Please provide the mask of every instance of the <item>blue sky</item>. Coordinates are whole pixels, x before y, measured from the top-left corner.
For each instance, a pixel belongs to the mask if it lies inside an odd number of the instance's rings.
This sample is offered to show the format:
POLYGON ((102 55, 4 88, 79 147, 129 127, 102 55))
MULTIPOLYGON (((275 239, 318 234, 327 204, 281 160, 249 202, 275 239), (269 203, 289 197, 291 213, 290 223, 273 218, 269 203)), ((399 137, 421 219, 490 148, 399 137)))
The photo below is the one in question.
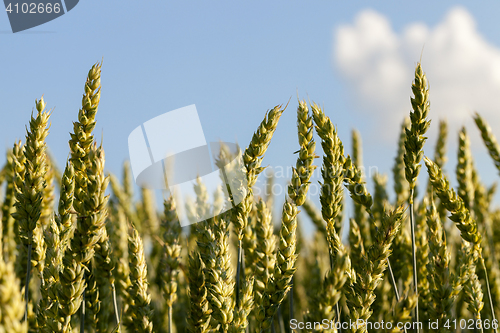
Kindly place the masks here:
POLYGON ((446 116, 451 122, 448 173, 454 173, 458 126, 466 125, 471 136, 474 153, 482 178, 489 183, 496 180, 497 174, 470 119, 473 110, 482 111, 500 137, 500 119, 497 105, 500 86, 496 74, 500 57, 500 29, 497 17, 500 3, 495 1, 472 2, 442 1, 403 2, 399 1, 312 2, 308 1, 263 1, 241 2, 219 1, 81 1, 72 11, 53 21, 21 33, 11 34, 6 13, 0 15, 1 105, 0 140, 0 163, 4 161, 5 150, 17 139, 22 139, 35 100, 43 94, 49 108, 53 108, 48 145, 62 167, 69 153, 67 141, 80 105, 85 77, 92 64, 104 58, 102 74, 102 92, 95 133, 99 140, 103 136, 107 170, 120 175, 121 165, 128 157, 127 137, 132 130, 146 121, 168 111, 195 103, 208 141, 227 140, 246 146, 266 111, 278 104, 290 103, 281 120, 263 164, 277 167, 295 164, 297 141, 295 130, 296 96, 314 101, 323 106, 336 125, 346 148, 350 153, 350 130, 358 127, 364 139, 364 161, 367 166, 376 166, 380 172, 390 172, 395 154, 399 124, 408 111, 413 68, 424 48, 422 61, 431 85, 431 127, 426 153, 432 156, 438 117, 446 116), (388 69, 377 82, 379 72, 375 71, 360 75, 356 70, 365 66, 382 69, 388 69), (456 105, 448 106, 456 96, 460 97, 456 105), (479 51, 469 53, 460 51, 465 48, 479 51), (437 111, 433 115, 434 97, 437 111), (463 55, 454 61, 456 53, 463 55))

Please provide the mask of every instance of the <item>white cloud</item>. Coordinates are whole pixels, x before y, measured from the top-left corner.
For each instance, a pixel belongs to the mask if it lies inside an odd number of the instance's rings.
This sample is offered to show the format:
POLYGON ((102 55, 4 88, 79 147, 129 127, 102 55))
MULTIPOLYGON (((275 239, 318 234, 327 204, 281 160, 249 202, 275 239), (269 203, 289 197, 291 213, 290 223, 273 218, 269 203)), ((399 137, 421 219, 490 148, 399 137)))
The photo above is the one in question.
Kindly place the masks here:
MULTIPOLYGON (((394 31, 386 17, 372 10, 366 10, 357 15, 353 24, 341 26, 335 30, 334 51, 334 65, 349 82, 348 90, 354 102, 355 112, 370 119, 375 125, 394 128, 410 110, 409 100, 415 64, 418 62, 423 49, 422 64, 430 85, 431 116, 435 129, 438 119, 445 118, 450 122, 450 133, 453 139, 460 125, 467 124, 471 132, 471 116, 474 111, 479 111, 500 133, 500 117, 496 116, 500 108, 500 49, 486 40, 477 29, 474 18, 463 7, 457 7, 450 10, 440 23, 433 27, 420 23, 412 23, 405 27, 401 33, 394 31)), ((398 130, 389 130, 382 133, 394 133, 389 138, 394 139, 398 130)))

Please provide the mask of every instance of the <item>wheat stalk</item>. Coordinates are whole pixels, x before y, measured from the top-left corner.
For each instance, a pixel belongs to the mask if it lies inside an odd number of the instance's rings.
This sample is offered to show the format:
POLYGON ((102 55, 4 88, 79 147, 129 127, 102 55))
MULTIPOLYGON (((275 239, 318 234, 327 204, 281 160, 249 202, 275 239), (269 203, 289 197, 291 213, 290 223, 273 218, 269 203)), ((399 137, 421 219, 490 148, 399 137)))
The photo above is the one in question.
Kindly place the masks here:
MULTIPOLYGON (((410 209, 410 222, 412 245, 413 269, 413 277, 414 293, 418 295, 417 266, 416 260, 414 214, 413 209, 414 193, 416 185, 416 181, 421 167, 420 163, 423 156, 423 147, 426 140, 425 134, 431 122, 427 120, 428 113, 430 108, 428 87, 426 75, 423 71, 420 63, 418 63, 415 70, 415 77, 412 86, 412 91, 414 95, 411 99, 412 111, 410 113, 410 129, 406 129, 405 152, 404 158, 405 166, 405 175, 410 187, 409 199, 410 209)), ((415 321, 419 323, 419 315, 418 296, 415 310, 415 321)))
POLYGON ((161 276, 163 281, 162 288, 165 300, 168 310, 168 321, 169 333, 173 333, 172 322, 172 308, 174 303, 177 299, 178 275, 180 270, 179 268, 181 251, 181 247, 179 243, 179 239, 181 231, 180 225, 175 210, 175 203, 172 197, 170 197, 164 201, 164 207, 165 221, 163 225, 164 235, 164 241, 163 250, 165 254, 162 259, 164 263, 161 270, 157 270, 161 276))
POLYGON ((253 199, 253 192, 252 188, 256 181, 258 176, 264 169, 261 165, 263 157, 269 145, 273 135, 277 127, 278 122, 284 110, 281 105, 279 105, 270 110, 266 115, 257 130, 254 134, 251 141, 243 154, 243 160, 247 178, 247 187, 241 203, 235 206, 233 202, 233 214, 232 221, 235 226, 235 232, 238 238, 238 254, 236 284, 236 307, 239 308, 239 289, 240 273, 242 261, 242 245, 243 233, 247 225, 248 217, 252 209, 253 199))

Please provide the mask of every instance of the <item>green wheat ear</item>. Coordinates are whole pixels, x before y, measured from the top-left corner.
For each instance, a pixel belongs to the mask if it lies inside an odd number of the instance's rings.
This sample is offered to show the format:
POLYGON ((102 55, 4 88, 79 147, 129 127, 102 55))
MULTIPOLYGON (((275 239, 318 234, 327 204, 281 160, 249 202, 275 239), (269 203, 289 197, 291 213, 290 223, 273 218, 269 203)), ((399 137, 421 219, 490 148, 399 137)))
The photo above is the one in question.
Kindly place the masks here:
POLYGON ((500 147, 495 136, 492 131, 490 127, 484 119, 476 111, 474 118, 476 124, 481 133, 482 138, 490 156, 493 160, 496 168, 500 173, 500 147))
POLYGON ((291 186, 288 187, 288 196, 294 201, 297 206, 303 205, 306 199, 306 195, 308 191, 310 183, 310 179, 313 173, 316 168, 313 164, 315 157, 316 159, 315 150, 316 144, 313 139, 313 118, 310 114, 307 105, 305 101, 299 101, 299 105, 297 111, 297 118, 298 134, 300 150, 298 151, 299 155, 293 172, 298 175, 293 178, 291 186))
POLYGON ((153 332, 151 300, 151 296, 148 291, 147 269, 142 240, 137 230, 133 227, 132 234, 129 238, 130 281, 131 285, 129 288, 129 296, 131 300, 131 305, 126 315, 125 324, 130 330, 141 333, 145 332, 149 333, 153 332))
POLYGON ((205 283, 206 279, 205 274, 205 266, 198 251, 188 257, 189 281, 189 296, 190 300, 189 307, 189 315, 187 320, 188 324, 188 331, 191 333, 204 333, 209 332, 209 328, 211 317, 211 312, 207 297, 208 293, 207 288, 205 283))
MULTIPOLYGON (((423 71, 420 63, 418 63, 415 70, 415 78, 411 88, 414 95, 411 99, 412 111, 410 113, 410 128, 406 130, 405 153, 404 157, 405 167, 405 175, 410 187, 410 192, 415 189, 416 182, 420 169, 420 165, 423 155, 423 147, 426 140, 425 134, 430 125, 430 120, 427 120, 428 113, 430 108, 429 96, 429 92, 426 75, 423 71)), ((410 194, 410 203, 413 203, 413 198, 410 194)))
POLYGON ((428 170, 430 181, 437 195, 446 209, 452 214, 449 218, 453 221, 461 232, 461 236, 465 241, 473 243, 479 250, 482 238, 478 231, 476 221, 471 216, 470 212, 466 207, 463 201, 450 186, 448 179, 443 175, 441 169, 432 161, 425 156, 424 160, 428 170))
POLYGON ((278 124, 280 118, 284 110, 281 105, 279 105, 270 110, 266 115, 257 130, 254 134, 251 141, 245 150, 243 156, 243 160, 246 171, 248 191, 244 197, 243 201, 233 209, 234 211, 232 221, 235 226, 235 231, 240 241, 243 237, 243 232, 247 225, 247 221, 253 204, 253 192, 252 188, 255 184, 258 176, 265 168, 261 166, 264 155, 267 150, 278 124))
POLYGON ((397 154, 395 160, 394 165, 392 169, 393 173, 394 187, 394 191, 396 195, 395 205, 399 205, 408 200, 409 194, 409 185, 405 177, 405 170, 404 157, 405 153, 406 131, 408 129, 410 122, 409 118, 405 118, 401 125, 401 129, 398 144, 397 154))
POLYGON ((27 266, 25 286, 25 297, 26 307, 25 311, 26 319, 28 316, 28 305, 30 301, 29 294, 29 287, 31 267, 36 267, 41 278, 43 279, 43 275, 46 247, 43 236, 43 226, 41 221, 41 217, 44 199, 43 195, 46 184, 45 180, 47 171, 46 150, 45 140, 49 132, 49 121, 50 113, 44 109, 46 105, 42 97, 36 104, 37 116, 31 116, 30 126, 27 130, 26 143, 24 153, 25 160, 24 167, 16 173, 15 178, 16 203, 15 204, 16 210, 12 215, 17 222, 19 227, 19 238, 23 246, 21 250, 27 252, 27 266))

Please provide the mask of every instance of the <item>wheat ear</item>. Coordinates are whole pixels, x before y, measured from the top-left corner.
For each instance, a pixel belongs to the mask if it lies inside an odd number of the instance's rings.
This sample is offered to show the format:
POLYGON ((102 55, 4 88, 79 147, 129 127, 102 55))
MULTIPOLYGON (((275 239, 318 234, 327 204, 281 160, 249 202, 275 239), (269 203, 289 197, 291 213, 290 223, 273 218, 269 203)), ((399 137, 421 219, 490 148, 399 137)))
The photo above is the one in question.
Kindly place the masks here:
POLYGON ((437 195, 446 209, 452 214, 449 218, 453 221, 461 232, 461 236, 465 241, 473 243, 476 247, 480 248, 480 245, 482 237, 478 232, 476 221, 472 219, 470 212, 465 206, 463 201, 450 186, 448 179, 443 174, 440 168, 432 161, 425 156, 424 160, 428 170, 430 181, 437 195))
POLYGON ((458 183, 457 193, 459 197, 463 200, 465 207, 470 210, 474 199, 474 185, 472 179, 472 160, 470 148, 470 141, 466 131, 465 127, 462 127, 459 134, 459 144, 457 156, 457 160, 456 175, 458 183))
POLYGON ((37 310, 37 325, 42 332, 61 332, 62 328, 62 324, 59 319, 59 304, 57 294, 57 288, 60 287, 59 280, 59 275, 62 264, 62 249, 59 236, 60 232, 59 227, 54 217, 52 217, 47 228, 44 233, 44 238, 47 246, 46 257, 46 263, 43 276, 44 281, 40 288, 41 298, 37 310))
POLYGON ((163 281, 162 288, 165 300, 168 310, 168 333, 173 333, 172 322, 172 308, 174 303, 177 299, 177 293, 178 277, 180 270, 180 263, 181 247, 179 243, 181 228, 175 212, 175 203, 172 197, 170 197, 164 201, 164 207, 165 221, 163 225, 164 235, 164 240, 165 242, 163 246, 164 256, 160 259, 164 261, 163 270, 158 272, 162 277, 163 281))
POLYGON ((476 124, 481 133, 482 138, 490 156, 493 160, 496 168, 500 173, 500 147, 495 136, 492 131, 490 127, 484 119, 476 111, 474 118, 476 124))
POLYGON ((273 232, 273 227, 271 211, 267 206, 265 202, 261 198, 256 205, 257 210, 256 233, 257 246, 255 252, 257 259, 255 269, 255 274, 254 297, 255 304, 261 304, 262 298, 266 287, 273 273, 276 259, 275 254, 275 250, 277 239, 273 232))
MULTIPOLYGON (((447 161, 446 150, 446 146, 448 134, 448 126, 447 121, 443 120, 439 120, 439 132, 437 141, 435 147, 434 156, 434 160, 437 165, 442 169, 447 161)), ((440 202, 439 198, 435 197, 434 200, 437 200, 437 208, 439 216, 443 221, 446 216, 446 210, 440 202)), ((428 192, 434 192, 429 181, 427 188, 428 192)))
POLYGON ((301 206, 305 202, 310 183, 310 178, 316 168, 313 164, 314 160, 317 156, 315 154, 315 149, 316 145, 313 139, 313 118, 310 114, 307 105, 305 101, 299 101, 299 105, 297 111, 297 116, 298 136, 300 149, 298 152, 299 154, 294 171, 299 175, 292 180, 296 181, 288 187, 288 194, 291 200, 293 200, 297 206, 301 206))
POLYGON ((262 298, 262 302, 257 313, 257 319, 260 324, 260 332, 271 330, 272 319, 277 312, 279 305, 281 304, 291 287, 291 280, 296 269, 295 264, 297 258, 296 249, 296 234, 297 222, 296 217, 298 212, 297 206, 290 202, 285 202, 283 208, 277 258, 272 278, 268 281, 262 298))
POLYGON ((207 297, 208 294, 205 282, 206 281, 205 274, 205 268, 199 252, 195 252, 188 257, 189 279, 189 295, 190 301, 189 312, 189 316, 187 320, 188 326, 188 331, 191 333, 208 333, 211 316, 211 312, 207 297))
MULTIPOLYGON (((364 206, 359 203, 354 202, 354 218, 356 221, 363 237, 362 239, 364 247, 368 248, 371 244, 372 240, 371 234, 371 230, 374 225, 369 223, 368 217, 364 206)), ((362 147, 361 134, 356 130, 352 130, 351 134, 352 140, 352 153, 351 158, 353 165, 357 168, 359 175, 361 181, 364 177, 362 171, 363 170, 362 155, 362 147)))
POLYGON ((15 174, 15 160, 20 153, 20 147, 16 142, 14 149, 9 149, 6 158, 7 159, 6 164, 3 170, 3 174, 6 182, 5 196, 1 208, 1 217, 2 229, 0 232, 2 234, 3 242, 0 252, 4 252, 7 262, 13 262, 15 258, 16 242, 16 235, 14 221, 15 221, 11 214, 15 211, 15 194, 14 180, 15 174))
POLYGON ((48 124, 50 113, 45 110, 45 103, 42 97, 36 104, 37 113, 36 117, 31 116, 30 127, 27 131, 25 150, 24 151, 25 161, 24 174, 16 174, 16 211, 12 216, 17 220, 19 227, 19 233, 21 242, 26 250, 28 258, 25 291, 26 310, 25 314, 27 319, 29 296, 29 286, 31 266, 38 268, 38 271, 41 277, 43 273, 45 254, 45 244, 43 238, 43 232, 40 218, 43 201, 43 192, 46 185, 45 181, 46 167, 47 169, 45 149, 46 150, 45 139, 49 132, 48 124))
POLYGON ((58 294, 61 287, 60 276, 63 267, 62 263, 63 255, 68 245, 73 226, 73 221, 71 213, 73 199, 74 183, 74 169, 68 160, 61 180, 58 210, 58 214, 50 220, 49 224, 45 231, 45 239, 47 244, 46 261, 44 272, 44 284, 41 288, 42 298, 40 302, 38 317, 39 324, 43 332, 63 332, 63 326, 60 313, 60 303, 58 294))
POLYGON ((243 285, 242 291, 242 295, 241 304, 239 308, 235 308, 234 318, 229 330, 230 333, 245 333, 248 328, 249 320, 249 316, 254 306, 253 292, 254 280, 253 276, 248 276, 243 285))
POLYGON ((427 211, 427 216, 426 220, 428 228, 429 263, 427 267, 428 275, 430 300, 429 315, 434 320, 438 320, 439 327, 438 332, 442 333, 451 331, 443 326, 446 321, 452 317, 452 307, 458 294, 455 289, 453 283, 453 276, 450 270, 450 253, 447 248, 446 239, 442 223, 432 197, 432 192, 429 205, 427 211))
MULTIPOLYGON (((290 198, 294 202, 296 206, 300 206, 305 202, 310 183, 310 179, 313 173, 316 168, 313 164, 315 157, 316 159, 315 150, 316 144, 313 139, 313 117, 310 115, 309 110, 305 101, 299 101, 299 105, 297 109, 297 116, 298 138, 300 148, 298 152, 299 156, 296 163, 296 167, 293 169, 294 177, 292 177, 292 182, 288 189, 288 194, 290 198), (296 172, 298 176, 294 176, 296 172)), ((290 293, 289 320, 294 320, 293 291, 293 277, 292 279, 292 289, 290 293)))
POLYGON ((338 247, 342 246, 338 234, 340 230, 337 228, 336 221, 337 216, 341 213, 343 196, 343 174, 344 152, 343 145, 337 135, 337 132, 329 117, 327 117, 318 105, 313 104, 311 108, 316 126, 316 131, 321 139, 321 143, 324 153, 323 164, 321 172, 323 180, 320 193, 321 211, 322 216, 326 224, 331 261, 333 262, 335 255, 338 251, 338 247))
POLYGON ((226 333, 228 330, 233 320, 235 305, 235 301, 233 297, 235 284, 232 267, 230 262, 229 243, 229 232, 226 220, 222 216, 214 217, 213 230, 214 238, 210 245, 210 249, 207 267, 207 278, 209 282, 208 289, 210 296, 209 301, 213 311, 212 316, 218 322, 220 331, 226 333))
MULTIPOLYGON (((346 299, 350 312, 350 318, 354 323, 361 319, 366 322, 370 317, 373 311, 370 308, 375 299, 374 292, 380 282, 383 278, 384 272, 388 265, 388 258, 392 252, 391 247, 393 241, 401 226, 404 216, 404 211, 403 206, 399 206, 389 214, 383 217, 380 229, 377 232, 373 245, 367 250, 367 254, 357 272, 358 277, 354 283, 350 283, 345 290, 347 294, 346 299)), ((366 332, 366 326, 357 324, 353 331, 359 333, 366 332)))
MULTIPOLYGON (((474 255, 478 257, 477 261, 481 263, 483 269, 486 276, 486 288, 488 293, 493 320, 495 318, 495 314, 489 284, 488 275, 483 258, 481 254, 481 245, 482 237, 478 230, 477 223, 472 217, 470 211, 466 208, 462 199, 458 197, 454 190, 450 188, 449 181, 444 177, 440 168, 428 158, 424 158, 428 171, 429 177, 438 197, 440 198, 443 205, 451 214, 450 218, 455 224, 460 231, 462 239, 468 242, 472 243, 474 255)), ((495 327, 494 329, 495 333, 497 330, 495 327)))
POLYGON ((129 288, 130 306, 126 315, 126 319, 125 323, 129 330, 142 333, 146 332, 150 333, 153 332, 152 313, 152 309, 150 304, 151 300, 151 296, 148 291, 147 271, 147 267, 144 254, 143 243, 138 231, 133 226, 132 234, 129 238, 130 279, 131 283, 129 288))
POLYGON ((393 174, 394 187, 394 191, 396 195, 395 201, 395 205, 399 205, 408 200, 409 194, 409 185, 405 178, 405 174, 404 159, 405 151, 406 131, 410 124, 410 119, 406 116, 401 124, 401 128, 398 143, 398 147, 396 156, 392 170, 393 174))

